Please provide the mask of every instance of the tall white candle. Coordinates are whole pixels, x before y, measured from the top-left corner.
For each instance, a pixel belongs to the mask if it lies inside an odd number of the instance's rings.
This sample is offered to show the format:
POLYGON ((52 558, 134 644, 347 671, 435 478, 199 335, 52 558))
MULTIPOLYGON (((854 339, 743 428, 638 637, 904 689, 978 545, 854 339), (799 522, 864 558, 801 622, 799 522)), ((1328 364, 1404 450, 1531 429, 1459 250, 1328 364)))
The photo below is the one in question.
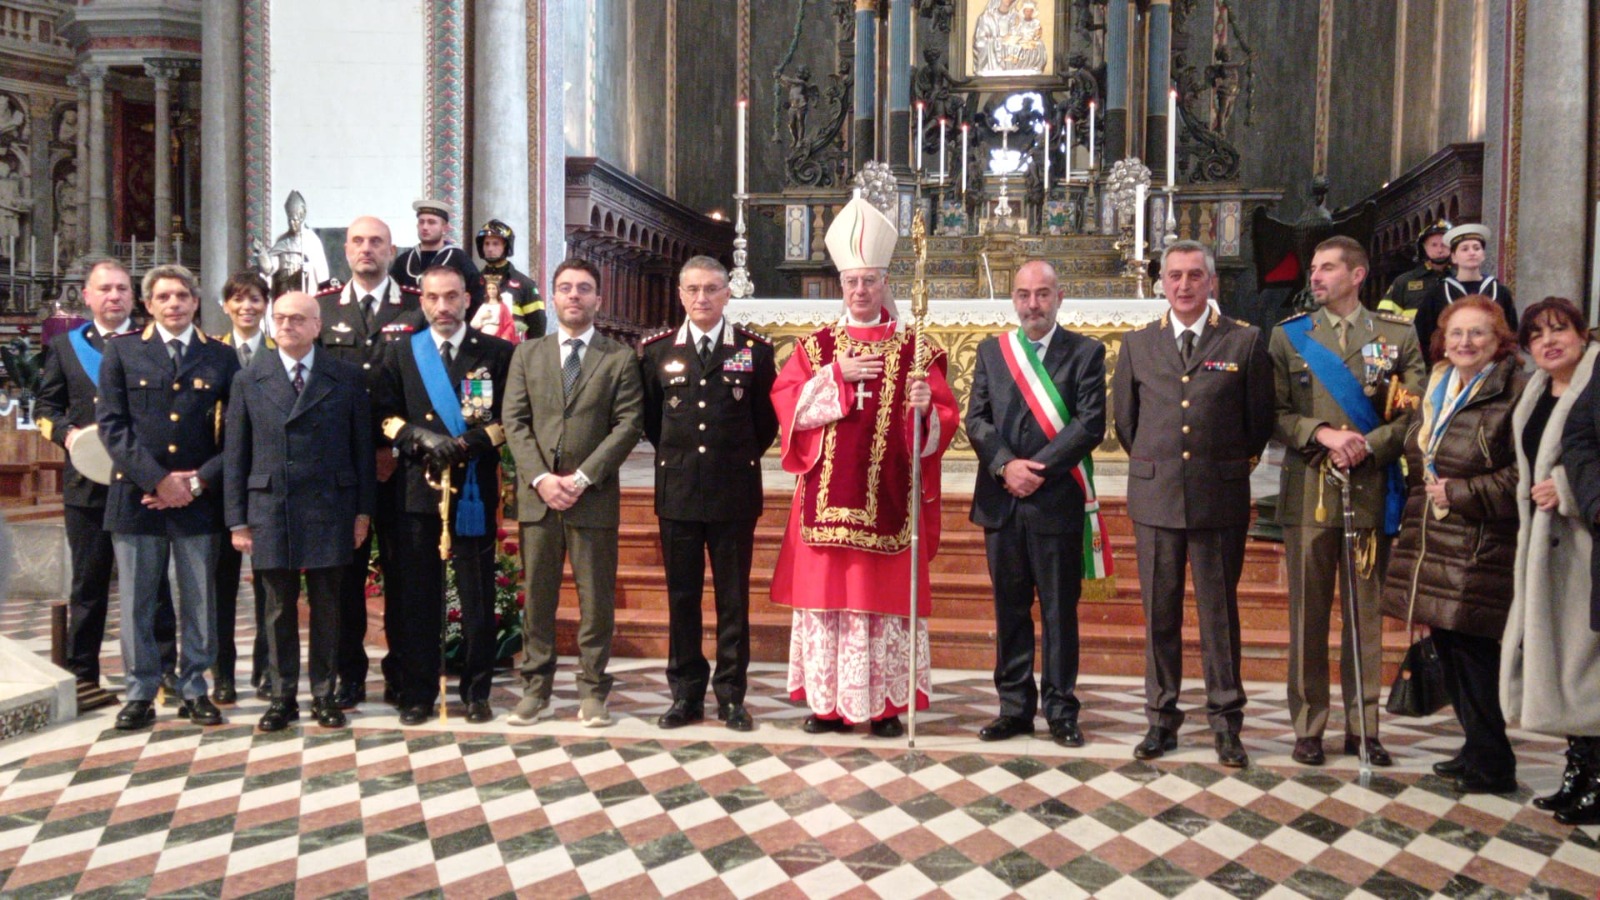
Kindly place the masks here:
MULTIPOLYGON (((1047 119, 1043 124, 1043 135, 1044 139, 1042 147, 1043 165, 1043 189, 1047 198, 1050 185, 1050 172, 1052 152, 1050 137, 1050 126, 1047 119)), ((1070 180, 1070 164, 1068 174, 1070 180)))
POLYGON ((16 271, 16 235, 10 235, 8 238, 8 254, 11 280, 14 286, 16 271))
POLYGON ((29 234, 29 268, 30 276, 37 276, 36 241, 36 235, 29 234))
POLYGON ((130 273, 136 271, 137 267, 137 245, 136 236, 130 234, 130 273))
POLYGON ((961 126, 962 135, 961 188, 963 195, 968 189, 968 171, 969 123, 963 122, 961 126))
POLYGON ((59 277, 59 233, 53 234, 52 249, 52 277, 59 277))
POLYGON ((1142 264, 1145 256, 1145 209, 1147 194, 1147 187, 1141 184, 1136 186, 1136 203, 1134 211, 1134 258, 1142 264))
POLYGON ((1096 102, 1092 99, 1089 103, 1088 157, 1088 166, 1091 172, 1095 169, 1096 137, 1096 102))
POLYGON ((916 127, 913 138, 915 161, 915 170, 919 172, 923 171, 923 143, 922 138, 924 127, 924 115, 925 105, 923 101, 918 101, 916 105, 916 127))
POLYGON ((746 193, 746 125, 748 100, 741 98, 738 102, 736 135, 737 147, 736 182, 736 195, 742 195, 746 193))
POLYGON ((948 174, 947 163, 947 119, 941 116, 939 120, 940 133, 939 148, 939 168, 938 177, 941 184, 946 180, 948 174))
POLYGON ((1169 191, 1175 186, 1176 165, 1177 101, 1177 90, 1169 88, 1167 127, 1167 187, 1169 191))
POLYGON ((1063 154, 1065 174, 1065 183, 1070 185, 1074 174, 1073 157, 1073 146, 1075 138, 1074 118, 1068 115, 1065 125, 1063 154))

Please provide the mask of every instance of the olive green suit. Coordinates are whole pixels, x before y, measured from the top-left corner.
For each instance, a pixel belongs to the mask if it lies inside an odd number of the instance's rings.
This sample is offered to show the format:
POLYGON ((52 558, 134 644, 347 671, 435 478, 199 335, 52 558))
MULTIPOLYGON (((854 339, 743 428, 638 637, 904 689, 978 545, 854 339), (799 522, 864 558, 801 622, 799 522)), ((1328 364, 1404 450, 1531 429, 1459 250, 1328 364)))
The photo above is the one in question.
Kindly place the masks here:
MULTIPOLYGON (((1342 564, 1343 511, 1338 488, 1319 475, 1326 451, 1313 437, 1320 426, 1353 430, 1353 423, 1292 344, 1279 323, 1268 344, 1275 377, 1276 415, 1274 437, 1287 447, 1282 469, 1278 518, 1284 526, 1289 585, 1290 619, 1288 702, 1297 738, 1320 737, 1327 725, 1329 702, 1328 638, 1336 577, 1347 593, 1342 564)), ((1404 416, 1366 433, 1370 456, 1352 471, 1351 484, 1356 526, 1374 558, 1359 566, 1357 591, 1368 736, 1377 736, 1377 710, 1381 680, 1381 616, 1379 600, 1389 541, 1382 531, 1387 466, 1401 457, 1404 438, 1404 416)), ((1390 376, 1398 375, 1409 392, 1421 392, 1426 369, 1413 326, 1405 317, 1359 310, 1342 346, 1326 310, 1309 313, 1315 325, 1309 336, 1341 357, 1352 374, 1370 391, 1370 399, 1381 420, 1390 376)), ((1353 735, 1356 712, 1352 634, 1347 621, 1343 628, 1340 670, 1347 725, 1353 735)))

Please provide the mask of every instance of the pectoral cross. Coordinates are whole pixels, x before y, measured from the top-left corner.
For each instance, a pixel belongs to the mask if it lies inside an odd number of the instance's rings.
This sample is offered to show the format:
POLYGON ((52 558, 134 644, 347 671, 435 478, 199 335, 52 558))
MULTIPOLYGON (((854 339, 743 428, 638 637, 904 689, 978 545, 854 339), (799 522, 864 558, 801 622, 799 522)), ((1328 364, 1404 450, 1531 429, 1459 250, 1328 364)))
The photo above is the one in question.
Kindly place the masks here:
POLYGON ((866 400, 874 396, 870 391, 865 388, 866 381, 857 382, 857 387, 855 391, 855 407, 856 411, 864 411, 866 400))

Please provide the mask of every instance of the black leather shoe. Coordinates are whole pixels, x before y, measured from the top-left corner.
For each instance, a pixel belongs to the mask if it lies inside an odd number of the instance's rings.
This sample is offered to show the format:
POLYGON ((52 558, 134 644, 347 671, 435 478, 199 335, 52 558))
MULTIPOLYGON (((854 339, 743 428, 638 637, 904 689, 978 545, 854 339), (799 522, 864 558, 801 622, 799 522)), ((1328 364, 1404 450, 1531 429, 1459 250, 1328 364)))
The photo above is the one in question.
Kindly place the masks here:
POLYGON ((1140 760, 1149 760, 1158 758, 1169 752, 1176 750, 1177 746, 1176 734, 1174 730, 1159 726, 1151 726, 1144 739, 1134 747, 1133 754, 1134 758, 1140 760))
POLYGON ((115 721, 115 729, 125 731, 139 730, 153 725, 156 719, 156 713, 151 701, 145 700, 130 700, 120 710, 115 721))
POLYGON ((256 695, 258 699, 270 700, 272 695, 270 683, 264 683, 256 687, 256 695))
POLYGON ((1567 755, 1567 763, 1558 789, 1551 795, 1534 798, 1531 802, 1538 809, 1554 812, 1572 807, 1586 791, 1592 779, 1592 773, 1582 757, 1569 748, 1567 755))
POLYGON ((184 700, 178 711, 178 717, 188 719, 194 724, 204 726, 214 726, 224 724, 224 720, 221 712, 214 704, 209 697, 203 695, 197 698, 184 700))
POLYGON ((660 716, 657 723, 661 729, 675 729, 704 720, 703 706, 693 704, 686 700, 679 699, 673 702, 666 713, 660 716))
POLYGON ((805 719, 802 725, 802 730, 809 734, 818 734, 836 732, 848 732, 851 726, 839 718, 825 719, 812 714, 805 719))
POLYGON ((411 726, 421 725, 434 716, 434 708, 432 703, 402 707, 399 716, 399 720, 402 725, 411 726))
POLYGON ((333 701, 341 710, 349 710, 354 709, 366 700, 366 690, 364 685, 347 682, 342 682, 334 694, 333 701))
POLYGON ((1600 775, 1591 778, 1585 792, 1570 806, 1556 812, 1554 818, 1560 824, 1569 826, 1590 825, 1600 825, 1600 775))
POLYGON ((1307 737, 1297 739, 1291 754, 1292 759, 1299 764, 1310 766, 1321 766, 1325 764, 1326 760, 1321 737, 1307 737))
POLYGON ((872 720, 870 727, 870 732, 874 737, 883 738, 896 738, 905 735, 905 728, 898 716, 890 716, 885 718, 872 720))
MULTIPOLYGON (((1443 778, 1452 778, 1466 770, 1466 766, 1459 755, 1444 761, 1433 763, 1432 770, 1435 774, 1443 778)), ((1534 800, 1536 806, 1538 801, 1534 800)))
POLYGON ((730 730, 741 732, 751 732, 754 727, 752 718, 743 703, 726 703, 720 705, 718 712, 718 718, 730 730))
POLYGON ((345 728, 348 724, 347 718, 342 710, 329 699, 313 700, 312 707, 312 713, 319 726, 326 728, 345 728))
POLYGON ((401 706, 399 691, 394 685, 386 683, 385 685, 382 699, 384 703, 397 708, 401 706))
POLYGON ((294 700, 273 700, 257 725, 261 732, 274 732, 282 730, 287 727, 289 723, 299 719, 299 706, 294 700))
POLYGON ((1468 768, 1455 778, 1453 786, 1458 793, 1467 794, 1485 793, 1496 794, 1509 794, 1518 791, 1518 785, 1514 776, 1492 777, 1468 768))
POLYGON ((218 677, 213 693, 214 701, 219 704, 233 704, 237 702, 237 692, 234 679, 218 677))
POLYGON ((494 712, 487 701, 471 701, 467 706, 465 718, 467 722, 475 724, 482 724, 490 722, 494 719, 494 712))
MULTIPOLYGON (((1366 742, 1369 763, 1376 767, 1389 767, 1393 765, 1392 758, 1382 745, 1377 737, 1367 737, 1366 742)), ((1356 735, 1347 735, 1344 744, 1344 753, 1351 756, 1358 755, 1359 739, 1356 735)))
POLYGON ((1064 719, 1059 719, 1049 723, 1049 732, 1053 741, 1062 747, 1082 747, 1084 743, 1084 737, 1076 721, 1064 719))
POLYGON ((979 731, 978 736, 981 741, 990 742, 1006 740, 1021 735, 1030 735, 1034 733, 1035 727, 1031 717, 1025 718, 1018 716, 1000 715, 979 731))
POLYGON ((1216 750, 1219 764, 1226 767, 1235 768, 1242 768, 1248 765, 1248 756, 1237 733, 1231 732, 1216 733, 1215 740, 1216 750))

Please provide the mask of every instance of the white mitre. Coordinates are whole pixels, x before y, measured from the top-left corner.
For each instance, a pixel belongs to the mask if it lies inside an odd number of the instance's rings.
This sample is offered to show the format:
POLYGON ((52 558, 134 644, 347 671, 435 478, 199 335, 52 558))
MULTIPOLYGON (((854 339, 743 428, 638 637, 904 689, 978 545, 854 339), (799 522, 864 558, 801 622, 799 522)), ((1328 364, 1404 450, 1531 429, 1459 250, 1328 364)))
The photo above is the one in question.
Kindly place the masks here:
MULTIPOLYGON (((893 256, 898 238, 898 228, 894 222, 857 193, 828 226, 824 241, 830 257, 840 274, 850 270, 872 268, 887 271, 893 256)), ((892 318, 899 319, 891 295, 886 292, 884 307, 892 318)))

